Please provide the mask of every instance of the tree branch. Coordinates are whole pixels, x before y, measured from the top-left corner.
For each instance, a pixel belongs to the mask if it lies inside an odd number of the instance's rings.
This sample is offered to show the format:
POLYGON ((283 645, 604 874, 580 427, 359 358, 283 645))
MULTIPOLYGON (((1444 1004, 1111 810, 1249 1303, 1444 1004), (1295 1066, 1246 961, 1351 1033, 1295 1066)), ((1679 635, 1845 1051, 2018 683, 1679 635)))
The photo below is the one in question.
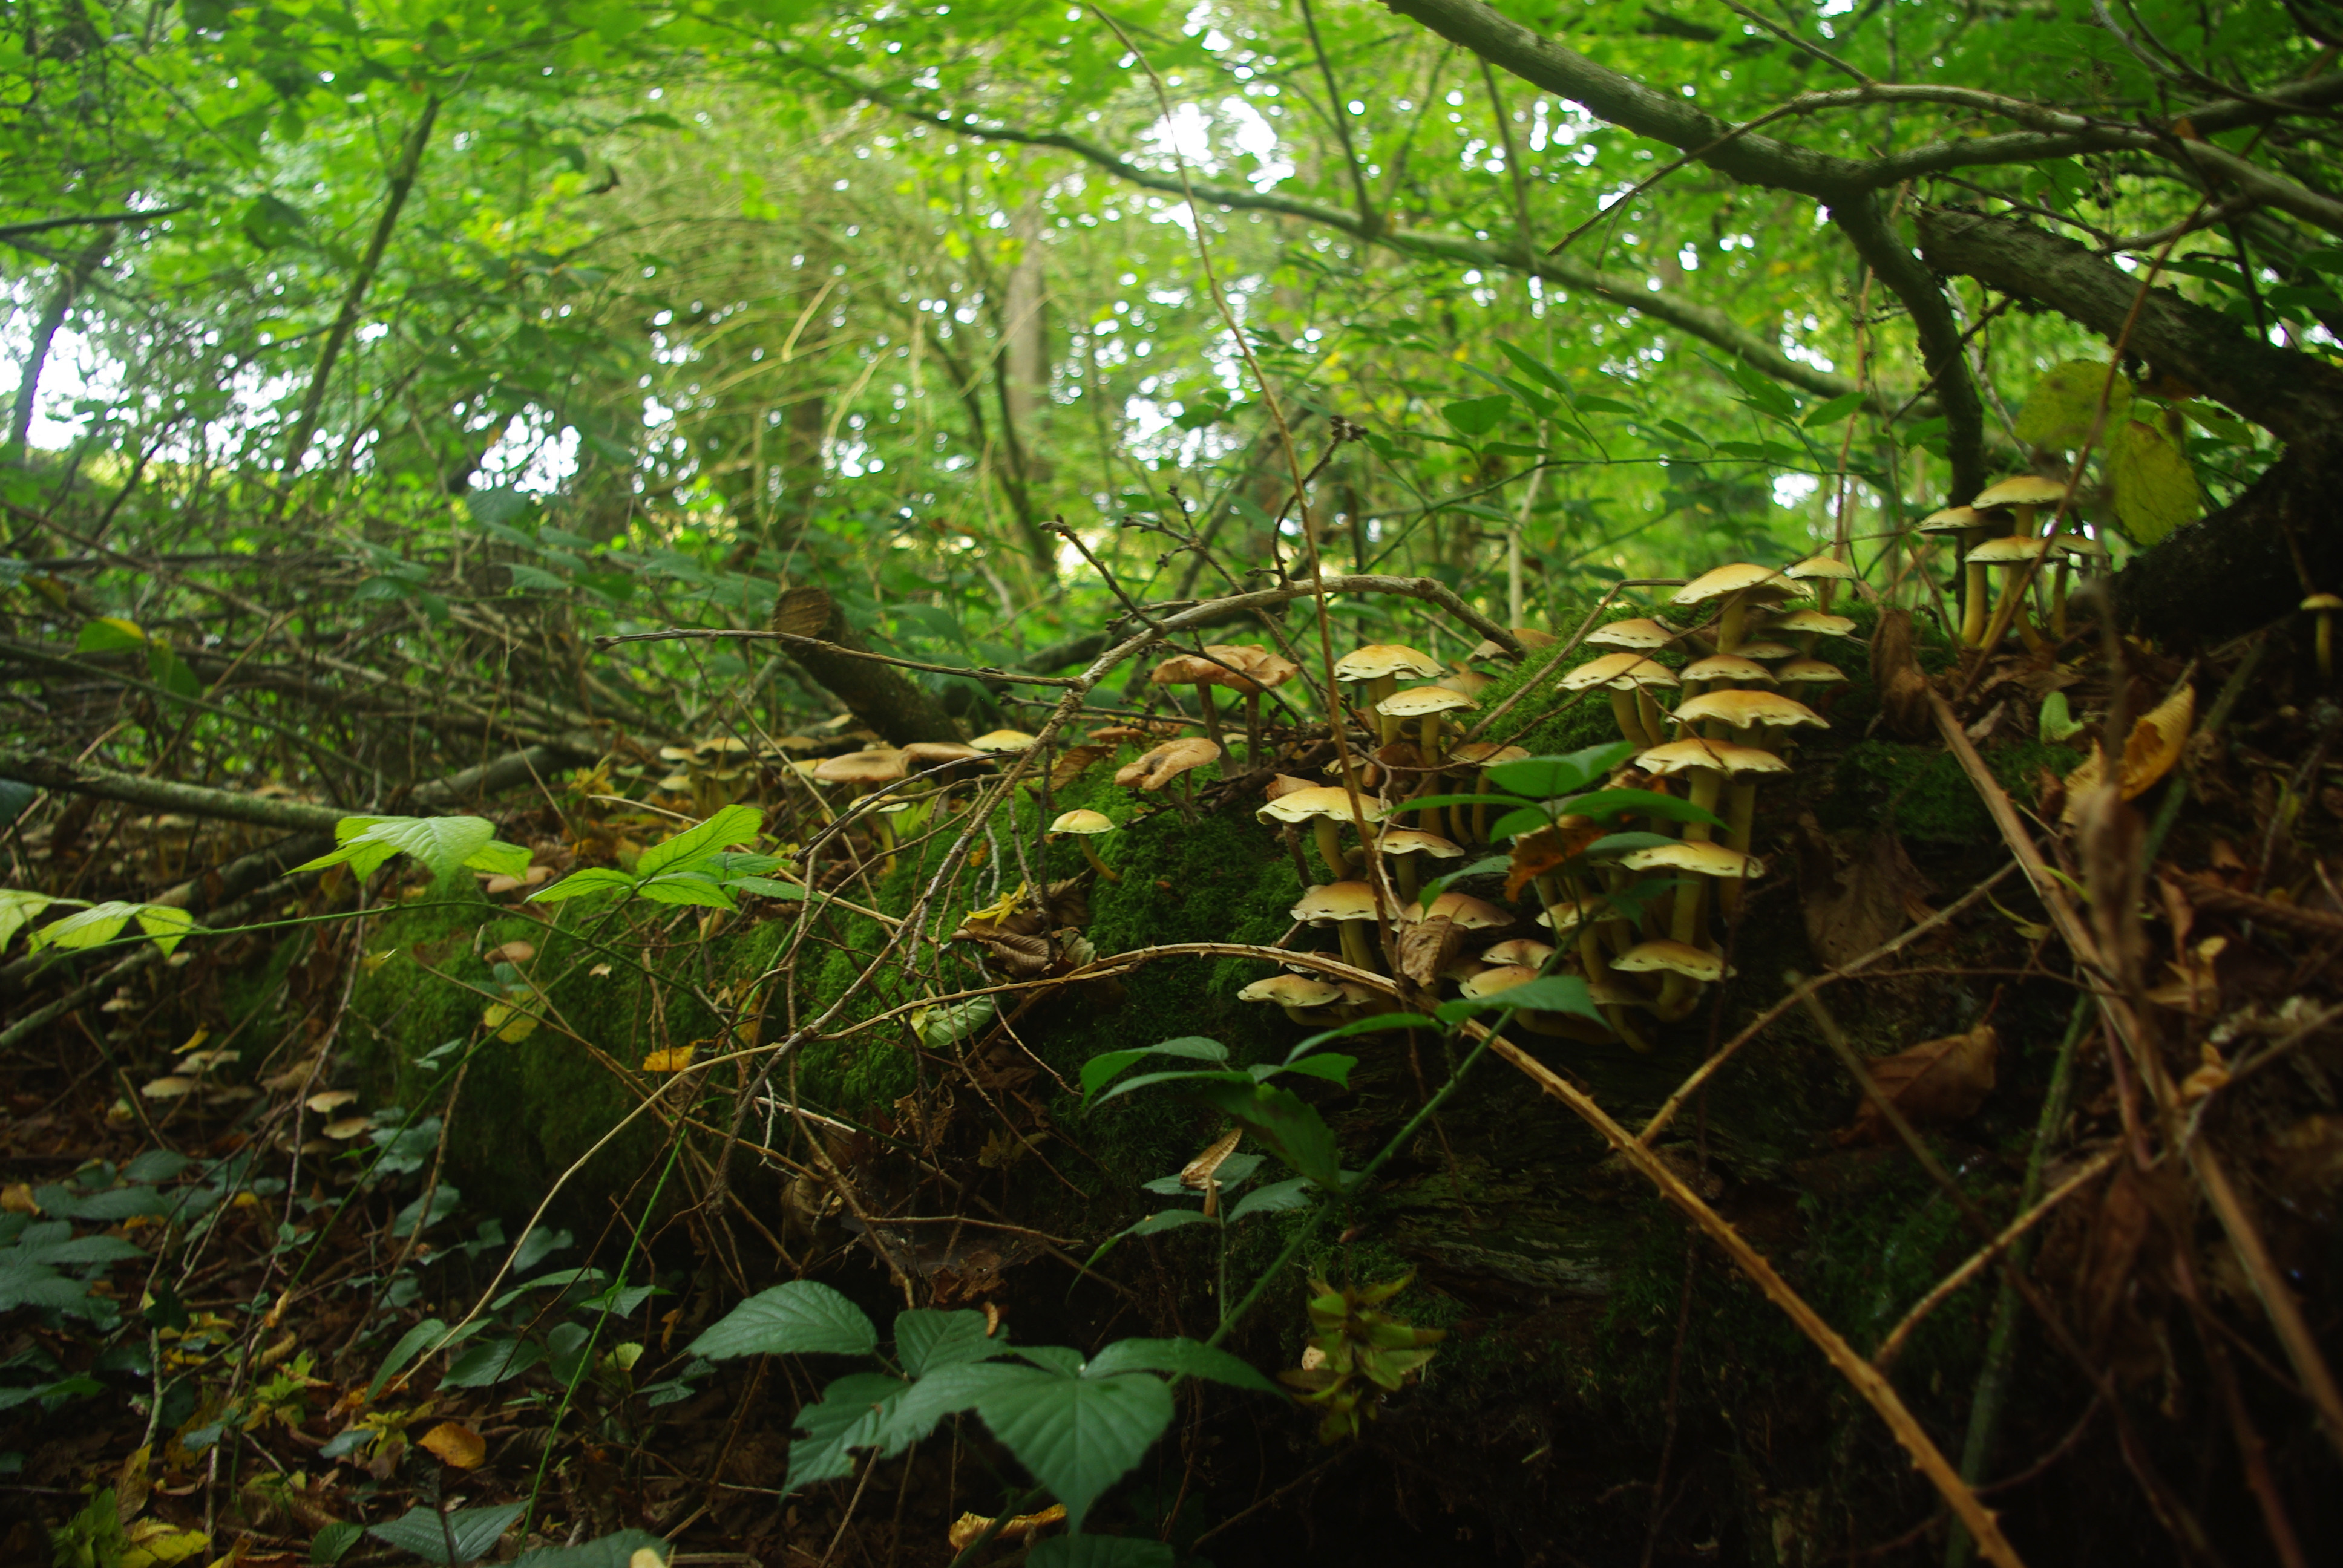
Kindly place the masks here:
POLYGON ((1880 281, 1896 295, 1907 309, 1945 417, 1951 471, 1949 494, 1957 500, 1975 495, 1987 485, 1983 406, 1966 360, 1964 337, 1939 283, 1895 232, 1875 195, 1867 193, 1830 209, 1834 221, 1880 281))

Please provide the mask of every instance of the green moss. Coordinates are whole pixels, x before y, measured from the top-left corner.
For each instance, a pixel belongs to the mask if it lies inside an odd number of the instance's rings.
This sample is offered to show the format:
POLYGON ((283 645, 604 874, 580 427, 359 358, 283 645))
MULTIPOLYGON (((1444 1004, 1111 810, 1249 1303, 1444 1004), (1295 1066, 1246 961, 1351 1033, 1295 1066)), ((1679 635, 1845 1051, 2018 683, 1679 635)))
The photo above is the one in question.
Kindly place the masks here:
MULTIPOLYGON (((1994 839, 1997 830, 1957 759, 1940 747, 1870 739, 1850 747, 1839 759, 1838 779, 1841 809, 1872 819, 1890 819, 1907 839, 1946 845, 1964 845, 1994 839)), ((2080 755, 2068 748, 2028 740, 1983 752, 1987 767, 2016 804, 2028 808, 2037 799, 2043 772, 2064 776, 2080 763, 2080 755)))

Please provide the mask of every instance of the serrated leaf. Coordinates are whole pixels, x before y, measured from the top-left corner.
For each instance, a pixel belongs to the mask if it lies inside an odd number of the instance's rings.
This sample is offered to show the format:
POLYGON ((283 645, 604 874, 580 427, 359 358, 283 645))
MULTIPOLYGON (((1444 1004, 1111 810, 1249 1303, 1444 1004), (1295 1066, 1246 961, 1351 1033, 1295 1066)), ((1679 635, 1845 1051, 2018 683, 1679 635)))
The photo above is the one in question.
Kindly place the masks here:
POLYGON ((1279 1392, 1275 1383, 1246 1362, 1224 1351, 1182 1337, 1165 1339, 1133 1338, 1114 1342, 1106 1347, 1083 1368, 1082 1376, 1094 1379, 1136 1371, 1196 1377, 1271 1394, 1279 1392))
POLYGON ((980 1312, 909 1310, 898 1315, 892 1327, 897 1357, 905 1371, 916 1378, 942 1368, 988 1360, 1006 1352, 1010 1347, 1005 1331, 988 1335, 986 1316, 980 1312))
POLYGON ((996 1387, 979 1400, 976 1408, 994 1437, 1067 1508, 1070 1527, 1077 1533, 1096 1497, 1134 1468, 1170 1423, 1175 1408, 1170 1389, 1161 1379, 1141 1372, 1104 1378, 1037 1376, 996 1387))
POLYGON ((131 903, 108 900, 35 930, 28 940, 28 948, 35 950, 53 946, 64 950, 81 950, 101 946, 117 937, 142 906, 131 903))
POLYGON ((634 879, 620 871, 605 867, 575 871, 529 895, 528 901, 556 901, 602 892, 629 890, 635 886, 634 879))
POLYGON ((749 1298, 700 1334, 686 1352, 719 1360, 751 1354, 809 1353, 870 1354, 879 1340, 875 1329, 862 1311, 836 1290, 814 1282, 792 1281, 749 1298))
POLYGON ((2102 387, 2107 388, 2107 430, 2119 430, 2128 417, 2132 400, 2131 382, 2118 372, 2109 383, 2111 367, 2104 362, 2070 360, 2051 367, 2037 383, 2018 414, 2015 428, 2020 439, 2033 446, 2065 451, 2080 446, 2088 434, 2095 417, 2102 387))
POLYGON ((526 1503, 498 1506, 458 1509, 442 1517, 436 1510, 417 1505, 395 1521, 370 1528, 368 1533, 388 1544, 445 1568, 458 1568, 485 1557, 496 1545, 507 1529, 526 1511, 526 1503), (451 1536, 455 1550, 452 1557, 447 1549, 451 1536))
POLYGON ((2195 520, 2202 513, 2202 498, 2194 472, 2183 452, 2157 427, 2133 420, 2117 428, 2109 458, 2116 518, 2133 540, 2144 548, 2159 542, 2176 528, 2195 520))
POLYGON ((524 847, 496 840, 492 840, 461 862, 464 869, 504 876, 521 877, 528 870, 531 852, 524 847))
POLYGON ((851 1474, 853 1448, 877 1446, 900 1399, 914 1385, 901 1379, 879 1373, 858 1372, 838 1379, 825 1388, 821 1400, 800 1409, 795 1425, 802 1435, 791 1442, 789 1469, 783 1487, 786 1493, 809 1484, 851 1474))
POLYGON ((359 877, 368 876, 395 856, 405 853, 419 860, 437 877, 452 874, 492 842, 493 824, 473 816, 424 818, 344 818, 335 824, 338 848, 296 869, 296 872, 317 869, 347 862, 359 877))

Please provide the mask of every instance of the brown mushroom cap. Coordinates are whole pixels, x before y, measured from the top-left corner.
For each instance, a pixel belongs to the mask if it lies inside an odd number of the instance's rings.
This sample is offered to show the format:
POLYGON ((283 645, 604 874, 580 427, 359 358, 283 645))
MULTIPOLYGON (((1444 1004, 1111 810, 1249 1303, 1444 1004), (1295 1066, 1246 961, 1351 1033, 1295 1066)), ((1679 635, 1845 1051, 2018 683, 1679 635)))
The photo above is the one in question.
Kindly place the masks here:
POLYGON ((1614 971, 1628 973, 1673 972, 1705 984, 1723 979, 1727 972, 1721 956, 1690 945, 1667 940, 1657 940, 1641 943, 1612 960, 1610 967, 1614 971))
POLYGON ((1483 961, 1492 965, 1525 965, 1533 969, 1541 969, 1555 950, 1551 945, 1527 938, 1517 938, 1494 945, 1481 955, 1483 961))
POLYGON ((1443 672, 1437 684, 1470 698, 1477 698, 1480 692, 1494 683, 1495 678, 1461 666, 1454 666, 1443 672))
MULTIPOLYGON (((1325 817, 1344 824, 1354 820, 1349 792, 1340 786, 1306 785, 1276 796, 1258 810, 1257 817, 1265 821, 1300 822, 1325 817)), ((1362 791, 1359 796, 1359 813, 1368 824, 1379 821, 1387 814, 1388 805, 1380 798, 1362 791)))
POLYGON ((1587 917, 1586 906, 1563 904, 1542 909, 1536 915, 1534 923, 1553 930, 1558 935, 1565 935, 1575 931, 1587 917), (1554 915, 1557 909, 1561 910, 1561 918, 1558 924, 1554 915))
POLYGON ((1685 870, 1706 876, 1725 879, 1756 878, 1763 875, 1763 865, 1755 858, 1709 840, 1689 839, 1634 850, 1621 858, 1622 867, 1634 870, 1659 869, 1685 870))
POLYGON ((1669 603, 1684 608, 1704 605, 1738 594, 1774 599, 1799 597, 1807 591, 1776 569, 1748 563, 1734 563, 1715 568, 1692 580, 1670 597, 1669 603))
POLYGON ((1809 634, 1837 637, 1852 636, 1857 625, 1852 618, 1816 609, 1802 608, 1772 617, 1766 621, 1765 630, 1774 634, 1809 634))
POLYGON ((2067 487, 2064 483, 2033 475, 2019 475, 1992 485, 1974 498, 1972 506, 1980 510, 2006 507, 2055 505, 2067 495, 2067 487))
POLYGON ((1681 672, 1681 678, 1687 681, 1758 681, 1772 685, 1777 678, 1765 665, 1736 653, 1713 655, 1695 660, 1681 672))
POLYGON ((1637 765, 1653 773, 1671 775, 1700 768, 1714 769, 1732 777, 1790 771, 1790 764, 1772 752, 1760 748, 1694 737, 1654 747, 1636 756, 1637 765))
POLYGON ((1513 923, 1514 915, 1501 907, 1461 891, 1450 891, 1438 896, 1425 912, 1425 919, 1445 917, 1461 929, 1467 930, 1494 929, 1513 923))
POLYGON ((1476 1000, 1516 988, 1538 978, 1538 970, 1531 966, 1517 963, 1494 965, 1463 981, 1460 987, 1463 996, 1476 1000))
POLYGON ((1859 575, 1851 564, 1828 555, 1817 555, 1784 568, 1784 575, 1794 579, 1820 579, 1852 580, 1859 575))
POLYGON ((1440 685, 1428 685, 1400 690, 1376 703, 1375 710, 1388 717, 1403 719, 1478 707, 1472 699, 1463 694, 1440 685))
POLYGON ((1263 789, 1264 799, 1272 801, 1302 790, 1322 788, 1308 779, 1278 772, 1263 789))
POLYGON ((2009 526, 2010 520, 2006 513, 1989 513, 1972 506, 1955 506, 1940 509, 1928 515, 1916 525, 1917 531, 1926 534, 1959 533, 1981 529, 2004 528, 2009 526))
POLYGON ((1850 678, 1835 666, 1818 658, 1800 658, 1783 665, 1777 672, 1780 679, 1785 682, 1800 682, 1813 684, 1843 684, 1850 678))
POLYGON ((1793 646, 1768 639, 1745 641, 1734 650, 1742 657, 1755 659, 1772 660, 1795 657, 1801 651, 1793 646))
POLYGON ((1270 1003, 1287 1008, 1312 1008, 1325 1006, 1342 1000, 1343 993, 1340 985, 1311 976, 1288 973, 1270 977, 1249 983, 1236 994, 1240 1001, 1270 1003))
POLYGON ((888 748, 857 751, 825 759, 814 766, 813 778, 821 782, 876 785, 897 781, 906 777, 906 756, 903 751, 888 748))
POLYGON ((1681 635, 1677 630, 1654 618, 1634 618, 1606 624, 1590 634, 1585 640, 1588 645, 1643 649, 1669 646, 1681 635))
POLYGON ((1038 738, 1034 735, 1011 729, 999 729, 975 738, 968 743, 978 751, 991 754, 1021 751, 1032 746, 1038 738))
POLYGON ((1422 854, 1439 859, 1458 858, 1465 853, 1463 847, 1440 835, 1418 829, 1384 826, 1374 837, 1374 846, 1380 853, 1397 856, 1422 854))
POLYGON ((1202 655, 1176 655, 1161 661, 1150 675, 1151 685, 1219 685, 1249 696, 1283 683, 1299 672, 1298 667, 1265 648, 1252 645, 1207 645, 1202 655))
POLYGON ((1377 918, 1378 909, 1373 889, 1365 881, 1342 881, 1308 888, 1288 913, 1292 920, 1313 924, 1354 920, 1371 920, 1377 918))
POLYGON ((1188 737, 1169 741, 1148 751, 1118 771, 1114 782, 1120 787, 1136 787, 1151 792, 1161 789, 1180 774, 1220 759, 1221 748, 1212 740, 1199 737, 1188 737))
POLYGON ((1484 769, 1506 762, 1529 759, 1532 754, 1526 748, 1479 740, 1458 747, 1448 756, 1450 764, 1484 769))
POLYGON ((1795 699, 1768 692, 1730 689, 1707 692, 1679 704, 1674 712, 1676 719, 1687 723, 1716 719, 1739 729, 1758 724, 1828 728, 1828 721, 1795 699))
POLYGON ((1443 667, 1436 658, 1417 649, 1402 645, 1367 645, 1342 657, 1334 667, 1335 678, 1345 682, 1403 677, 1428 680, 1442 673, 1443 667))
POLYGON ((1050 831, 1054 834, 1090 836, 1102 834, 1115 830, 1117 826, 1111 818, 1095 810, 1078 809, 1063 812, 1051 823, 1050 831))
POLYGON ((957 742, 913 742, 902 749, 907 764, 912 767, 923 769, 980 758, 987 754, 971 746, 957 742))
POLYGON ((1300 667, 1267 648, 1257 645, 1206 645, 1205 652, 1242 673, 1255 687, 1264 689, 1282 685, 1300 673, 1300 667))
POLYGON ((1641 653, 1630 651, 1604 656, 1574 668, 1562 676, 1558 683, 1564 690, 1578 691, 1596 687, 1616 687, 1624 690, 1637 687, 1671 687, 1679 684, 1677 675, 1641 653))
POLYGON ((1972 564, 2009 566, 2044 558, 2049 551, 2051 541, 2045 538, 2013 535, 1987 540, 1966 552, 1964 559, 1972 564))

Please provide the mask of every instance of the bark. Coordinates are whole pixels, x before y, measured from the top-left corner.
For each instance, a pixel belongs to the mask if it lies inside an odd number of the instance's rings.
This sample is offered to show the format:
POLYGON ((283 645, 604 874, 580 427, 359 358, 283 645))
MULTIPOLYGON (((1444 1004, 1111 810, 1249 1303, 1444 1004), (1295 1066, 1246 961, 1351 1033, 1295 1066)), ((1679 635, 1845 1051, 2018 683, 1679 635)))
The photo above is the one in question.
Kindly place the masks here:
POLYGON ((142 778, 11 748, 0 748, 0 777, 53 790, 75 792, 171 812, 294 829, 332 829, 336 820, 346 813, 327 807, 249 796, 156 779, 142 778))
POLYGON ((2113 580, 2118 618, 2127 628, 2180 648, 2221 641, 2293 614, 2306 591, 2288 541, 2291 534, 2313 588, 2343 583, 2343 529, 2336 526, 2335 498, 2343 491, 2343 452, 2332 447, 2296 447, 2280 457, 2227 507, 2181 528, 2127 565, 2113 580))
POLYGON ((963 739, 956 724, 934 699, 890 666, 853 657, 851 651, 869 651, 831 596, 819 588, 799 587, 782 593, 771 618, 774 630, 833 645, 829 649, 790 643, 790 655, 806 675, 836 698, 860 721, 896 747, 920 741, 954 741, 963 739))

